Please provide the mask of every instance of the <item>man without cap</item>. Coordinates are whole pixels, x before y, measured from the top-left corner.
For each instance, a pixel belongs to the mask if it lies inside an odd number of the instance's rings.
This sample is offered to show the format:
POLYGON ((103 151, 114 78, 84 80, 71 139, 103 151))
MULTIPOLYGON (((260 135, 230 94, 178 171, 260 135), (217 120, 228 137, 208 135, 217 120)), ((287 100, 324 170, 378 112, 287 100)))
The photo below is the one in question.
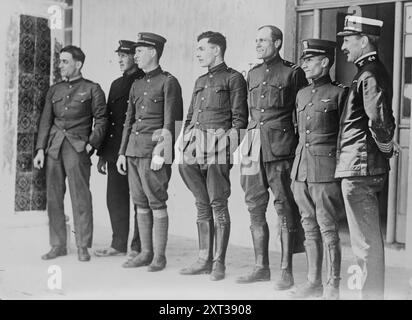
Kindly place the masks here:
POLYGON ((268 187, 272 190, 274 197, 274 205, 280 221, 281 239, 281 274, 275 285, 275 289, 282 290, 291 288, 294 283, 292 271, 292 259, 293 253, 302 252, 303 231, 300 222, 300 216, 290 186, 291 181, 290 174, 297 142, 293 118, 295 111, 295 101, 297 92, 308 83, 302 69, 290 62, 283 60, 279 53, 283 40, 283 34, 276 26, 261 26, 257 32, 256 47, 257 57, 264 62, 256 66, 249 72, 247 79, 249 93, 248 98, 249 109, 251 118, 247 130, 254 132, 256 136, 251 139, 251 148, 246 150, 247 156, 252 149, 256 154, 258 169, 254 172, 241 171, 241 181, 242 187, 245 192, 245 199, 251 218, 251 230, 255 253, 255 267, 252 272, 238 279, 238 283, 245 283, 270 280, 270 274, 268 252, 269 230, 265 215, 269 199, 268 187))
POLYGON ((343 37, 342 50, 347 57, 347 61, 356 64, 357 72, 350 87, 348 97, 341 116, 341 124, 338 137, 337 152, 337 164, 335 177, 342 178, 342 190, 348 222, 352 247, 363 274, 363 286, 361 291, 363 299, 384 299, 384 272, 385 268, 383 239, 380 227, 380 218, 379 203, 377 194, 383 189, 389 170, 389 159, 393 154, 393 145, 392 140, 396 126, 392 110, 392 85, 391 78, 378 56, 377 47, 383 21, 356 16, 346 16, 344 30, 337 35, 343 37))
POLYGON ((90 157, 103 141, 107 126, 105 95, 99 85, 83 78, 81 72, 86 57, 80 48, 71 45, 63 48, 60 52, 60 60, 59 67, 61 75, 64 80, 50 87, 46 97, 46 102, 41 116, 36 148, 37 153, 33 161, 35 168, 40 169, 46 164, 47 206, 48 211, 51 251, 41 257, 45 260, 53 259, 67 254, 66 231, 64 208, 64 197, 66 189, 65 181, 67 176, 71 196, 76 242, 78 249, 78 260, 83 261, 90 261, 88 250, 92 245, 93 222, 92 213, 92 199, 89 186, 91 162, 90 157))
POLYGON ((124 175, 128 174, 129 184, 133 201, 137 207, 138 225, 142 250, 138 255, 123 264, 125 268, 148 266, 148 271, 153 272, 163 270, 166 265, 166 258, 165 254, 168 234, 168 215, 166 202, 168 198, 167 190, 171 174, 171 165, 173 161, 175 132, 175 122, 183 119, 183 106, 181 88, 176 78, 159 67, 159 60, 162 54, 166 39, 156 34, 144 32, 138 35, 135 58, 138 65, 145 73, 144 77, 135 81, 130 91, 128 107, 117 164, 118 172, 124 175))
POLYGON ((344 210, 340 181, 334 178, 336 163, 336 147, 340 116, 347 96, 347 90, 340 84, 331 80, 329 72, 334 62, 336 42, 318 39, 308 39, 303 41, 302 68, 311 84, 298 92, 296 99, 297 118, 299 137, 299 143, 296 150, 296 154, 291 173, 293 193, 300 212, 302 225, 305 232, 305 248, 307 260, 307 280, 303 285, 299 286, 294 294, 294 298, 309 298, 324 295, 324 299, 339 299, 340 268, 341 264, 341 250, 338 230, 339 214, 344 210), (321 276, 322 272, 323 248, 325 248, 327 279, 324 289, 321 276))
MULTIPOLYGON (((120 40, 117 52, 120 70, 124 74, 115 80, 111 85, 108 97, 107 106, 109 126, 104 140, 97 152, 99 159, 97 167, 98 172, 107 176, 107 182, 106 201, 109 212, 112 229, 112 241, 110 247, 96 250, 95 255, 100 257, 126 255, 127 247, 129 233, 130 215, 130 201, 129 188, 127 176, 122 175, 117 171, 116 164, 122 136, 123 126, 125 121, 130 89, 134 81, 144 76, 143 72, 134 62, 135 47, 136 43, 132 41, 124 40, 120 40)), ((137 214, 135 211, 134 220, 134 233, 131 245, 131 256, 135 256, 141 251, 141 247, 138 229, 137 218, 137 214)))
POLYGON ((231 193, 230 176, 232 153, 237 147, 239 141, 240 129, 246 128, 248 115, 246 82, 242 74, 228 67, 224 61, 224 56, 226 49, 226 38, 219 32, 207 31, 198 36, 196 55, 202 67, 208 68, 208 72, 197 79, 195 85, 186 121, 184 126, 185 146, 183 150, 185 154, 183 163, 179 165, 179 171, 186 185, 195 197, 197 210, 197 223, 199 239, 199 257, 195 263, 181 270, 180 274, 189 275, 211 273, 210 279, 215 281, 225 278, 225 259, 230 233, 230 217, 228 209, 228 199, 231 193), (213 239, 215 239, 215 249, 213 253, 213 239))

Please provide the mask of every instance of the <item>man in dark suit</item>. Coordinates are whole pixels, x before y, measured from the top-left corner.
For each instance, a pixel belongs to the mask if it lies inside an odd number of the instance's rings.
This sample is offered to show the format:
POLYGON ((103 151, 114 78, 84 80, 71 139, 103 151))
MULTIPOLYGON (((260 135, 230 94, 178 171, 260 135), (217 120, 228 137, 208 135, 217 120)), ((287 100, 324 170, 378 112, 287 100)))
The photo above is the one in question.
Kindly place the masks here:
MULTIPOLYGON (((127 177, 118 173, 116 165, 126 114, 130 89, 135 80, 143 77, 144 73, 134 62, 135 47, 136 43, 132 41, 121 40, 116 51, 118 53, 120 69, 124 74, 113 82, 110 89, 107 103, 109 124, 107 133, 103 142, 97 153, 99 160, 97 167, 98 171, 102 174, 107 174, 107 189, 106 198, 113 234, 110 248, 98 249, 95 251, 95 255, 100 257, 111 256, 125 255, 127 251, 130 219, 130 203, 129 186, 127 177)), ((137 221, 137 215, 135 212, 134 219, 134 233, 131 245, 131 256, 136 256, 141 250, 137 221)))
POLYGON ((71 196, 78 257, 80 261, 90 261, 90 256, 87 249, 91 247, 92 243, 93 222, 92 217, 92 200, 89 186, 91 162, 90 157, 103 140, 106 131, 107 123, 105 95, 99 85, 83 78, 81 72, 86 57, 80 48, 73 46, 67 46, 61 50, 59 67, 63 81, 52 86, 48 91, 40 122, 36 148, 37 153, 33 161, 35 168, 40 169, 46 164, 47 202, 47 208, 49 219, 50 241, 52 249, 41 258, 47 260, 67 254, 66 232, 64 208, 64 197, 66 189, 65 181, 67 176, 71 196))

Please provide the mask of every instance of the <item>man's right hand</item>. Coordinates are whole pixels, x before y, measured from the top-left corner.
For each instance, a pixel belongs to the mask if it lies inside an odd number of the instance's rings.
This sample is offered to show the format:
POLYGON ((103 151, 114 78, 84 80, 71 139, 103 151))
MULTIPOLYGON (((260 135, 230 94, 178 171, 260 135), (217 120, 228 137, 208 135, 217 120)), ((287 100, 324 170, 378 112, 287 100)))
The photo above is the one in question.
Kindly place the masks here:
POLYGON ((97 163, 97 168, 98 172, 104 175, 106 175, 107 162, 105 161, 103 157, 99 157, 98 164, 97 163))
POLYGON ((33 164, 36 169, 42 169, 44 165, 44 160, 45 156, 44 155, 44 151, 43 149, 39 149, 34 159, 33 160, 33 164))
POLYGON ((119 155, 118 159, 116 164, 118 172, 123 175, 125 175, 127 174, 126 157, 123 155, 119 155))

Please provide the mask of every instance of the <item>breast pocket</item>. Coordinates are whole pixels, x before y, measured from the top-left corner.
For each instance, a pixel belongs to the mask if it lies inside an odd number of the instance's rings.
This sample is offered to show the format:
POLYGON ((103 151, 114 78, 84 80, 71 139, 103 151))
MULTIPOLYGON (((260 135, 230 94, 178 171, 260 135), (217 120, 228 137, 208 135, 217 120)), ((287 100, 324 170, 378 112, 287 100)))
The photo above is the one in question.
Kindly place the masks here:
POLYGON ((216 103, 213 104, 217 105, 217 107, 221 109, 224 108, 230 108, 230 93, 229 88, 227 88, 223 86, 219 86, 214 88, 212 94, 214 94, 216 103))
POLYGON ((258 102, 260 98, 260 94, 259 83, 251 83, 250 85, 249 83, 248 94, 248 105, 252 108, 258 108, 258 102))
POLYGON ((75 109, 77 115, 87 115, 91 114, 91 108, 92 98, 91 96, 88 92, 87 94, 74 96, 72 102, 71 100, 70 106, 75 109))
POLYGON ((164 97, 158 96, 154 96, 156 97, 150 97, 149 100, 149 105, 147 110, 147 114, 156 115, 158 115, 163 114, 164 110, 164 97))
POLYGON ((338 112, 337 103, 333 102, 323 102, 314 107, 314 115, 315 119, 314 120, 315 124, 314 124, 317 129, 318 133, 328 133, 337 130, 339 123, 339 116, 338 112))
POLYGON ((276 108, 283 107, 284 105, 284 87, 282 84, 275 82, 271 82, 273 83, 269 83, 268 88, 267 98, 268 100, 268 107, 272 107, 276 108))
POLYGON ((64 106, 64 97, 62 96, 53 96, 52 98, 52 102, 54 114, 59 115, 60 115, 63 110, 64 106))
POLYGON ((307 116, 305 111, 307 105, 305 104, 298 104, 297 109, 298 126, 299 130, 303 130, 305 129, 306 119, 307 116))

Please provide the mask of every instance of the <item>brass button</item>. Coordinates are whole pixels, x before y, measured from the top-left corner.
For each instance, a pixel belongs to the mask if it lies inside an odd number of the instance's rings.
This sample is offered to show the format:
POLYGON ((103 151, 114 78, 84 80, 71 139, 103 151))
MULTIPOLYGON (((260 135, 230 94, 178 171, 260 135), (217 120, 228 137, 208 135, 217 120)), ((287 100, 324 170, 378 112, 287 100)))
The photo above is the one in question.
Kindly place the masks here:
POLYGON ((279 89, 282 89, 282 86, 279 86, 279 89))
POLYGON ((145 106, 141 106, 142 109, 145 109, 145 106))
POLYGON ((207 84, 205 87, 206 88, 208 88, 207 84))
POLYGON ((309 116, 308 115, 306 119, 309 120, 312 118, 309 116))
POLYGON ((266 85, 267 83, 268 82, 263 82, 263 85, 266 85))
POLYGON ((201 123, 197 122, 196 121, 196 125, 199 125, 201 123))
POLYGON ((206 99, 203 97, 200 99, 203 101, 206 99))
POLYGON ((113 122, 112 125, 113 126, 116 124, 113 122))
POLYGON ((63 132, 66 132, 66 129, 63 129, 63 132))
POLYGON ((265 109, 261 109, 262 114, 264 111, 265 113, 265 109))
POLYGON ((65 98, 69 99, 71 97, 69 95, 65 98))
POLYGON ((311 101, 308 105, 308 106, 312 106, 313 104, 311 101))
POLYGON ((112 139, 114 135, 112 134, 110 136, 112 139))
POLYGON ((270 70, 271 69, 266 69, 266 72, 269 72, 270 70))
POLYGON ((211 74, 208 76, 211 78, 213 78, 213 75, 211 74))
POLYGON ((140 118, 139 117, 138 122, 141 122, 143 120, 140 118))
POLYGON ((65 110, 68 110, 67 106, 66 108, 65 106, 65 110))
POLYGON ((263 125, 264 123, 265 122, 260 122, 260 125, 263 125))
POLYGON ((327 112, 327 109, 325 107, 324 112, 327 112))
POLYGON ((144 92, 144 95, 147 95, 147 92, 144 92))
POLYGON ((315 93, 316 91, 316 89, 314 89, 313 88, 312 93, 315 93))
POLYGON ((310 130, 306 130, 306 134, 310 134, 310 130))
POLYGON ((305 146, 308 147, 309 147, 309 143, 306 143, 305 146))
POLYGON ((266 96, 262 95, 261 94, 261 98, 264 98, 266 96))
POLYGON ((152 80, 148 79, 147 82, 150 82, 152 80))
POLYGON ((136 131, 135 134, 138 135, 140 133, 136 131))
POLYGON ((200 113, 204 110, 201 109, 199 109, 199 113, 200 113))

